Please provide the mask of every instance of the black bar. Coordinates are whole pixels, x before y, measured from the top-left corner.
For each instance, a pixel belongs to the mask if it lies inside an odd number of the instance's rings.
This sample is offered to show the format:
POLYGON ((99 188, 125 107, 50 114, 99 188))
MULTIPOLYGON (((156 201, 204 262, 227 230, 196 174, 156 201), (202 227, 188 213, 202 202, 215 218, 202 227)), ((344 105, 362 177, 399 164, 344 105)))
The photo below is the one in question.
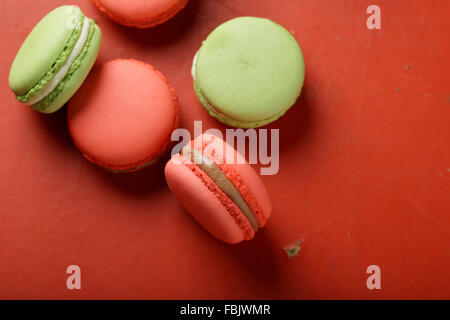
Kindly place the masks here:
POLYGON ((227 301, 209 300, 176 300, 120 301, 113 300, 109 301, 0 301, 0 306, 2 313, 10 311, 16 316, 23 314, 36 315, 40 313, 46 315, 54 315, 63 318, 67 315, 84 317, 93 315, 106 316, 124 316, 127 320, 131 315, 135 315, 142 319, 256 319, 302 319, 321 318, 325 316, 341 314, 346 317, 355 316, 361 319, 377 317, 382 320, 387 317, 391 317, 395 315, 403 317, 425 315, 428 319, 433 314, 446 315, 450 301, 388 301, 384 300, 370 301, 351 301, 347 300, 333 301, 263 300, 231 300, 227 301))

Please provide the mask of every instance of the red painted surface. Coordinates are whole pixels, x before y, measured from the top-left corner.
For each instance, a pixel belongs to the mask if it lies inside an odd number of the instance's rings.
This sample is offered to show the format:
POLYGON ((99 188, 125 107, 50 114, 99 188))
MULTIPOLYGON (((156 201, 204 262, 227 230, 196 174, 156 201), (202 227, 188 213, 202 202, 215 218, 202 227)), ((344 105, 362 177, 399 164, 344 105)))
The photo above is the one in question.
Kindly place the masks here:
POLYGON ((170 22, 150 30, 137 30, 116 25, 99 13, 88 0, 75 1, 87 15, 96 18, 105 35, 98 63, 115 58, 136 58, 151 63, 165 74, 179 95, 184 128, 193 129, 193 120, 203 120, 203 127, 225 128, 207 115, 195 98, 189 71, 192 59, 201 42, 214 27, 230 18, 243 15, 265 16, 279 22, 292 32, 302 46, 307 69, 304 91, 297 104, 280 120, 268 127, 280 129, 280 171, 276 176, 262 176, 274 203, 272 218, 267 227, 259 232, 254 240, 235 246, 223 244, 213 239, 185 213, 167 187, 163 173, 166 160, 137 174, 113 175, 87 162, 74 147, 67 132, 65 108, 54 115, 41 115, 16 102, 7 85, 9 67, 24 38, 42 16, 65 1, 4 0, 0 2, 0 94, 2 115, 0 119, 0 298, 362 298, 450 298, 450 39, 450 1, 276 0, 194 0, 170 22), (366 28, 366 7, 375 3, 381 7, 383 29, 371 31, 366 28), (70 291, 66 288, 66 267, 72 264, 80 265, 82 272, 82 289, 70 291), (369 291, 366 286, 366 268, 372 264, 381 266, 381 290, 369 291), (299 256, 288 259, 282 247, 304 239, 299 256))

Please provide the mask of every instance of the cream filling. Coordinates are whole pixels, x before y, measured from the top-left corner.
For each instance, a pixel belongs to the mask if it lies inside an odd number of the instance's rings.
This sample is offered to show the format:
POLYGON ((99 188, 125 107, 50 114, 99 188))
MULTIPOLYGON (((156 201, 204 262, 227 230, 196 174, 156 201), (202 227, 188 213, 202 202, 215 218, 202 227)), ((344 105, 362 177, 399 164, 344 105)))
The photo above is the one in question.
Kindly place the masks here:
POLYGON ((190 160, 194 163, 210 177, 216 184, 237 206, 242 212, 249 222, 253 228, 255 232, 258 231, 259 225, 257 220, 255 216, 252 211, 236 188, 220 169, 212 160, 207 157, 202 155, 202 153, 191 146, 187 144, 182 150, 182 155, 190 160))
POLYGON ((89 18, 85 17, 84 20, 82 30, 78 40, 73 49, 68 59, 67 60, 56 74, 51 81, 44 89, 31 99, 25 103, 31 106, 39 102, 52 92, 56 88, 60 82, 67 74, 73 62, 81 52, 87 40, 90 26, 89 18))

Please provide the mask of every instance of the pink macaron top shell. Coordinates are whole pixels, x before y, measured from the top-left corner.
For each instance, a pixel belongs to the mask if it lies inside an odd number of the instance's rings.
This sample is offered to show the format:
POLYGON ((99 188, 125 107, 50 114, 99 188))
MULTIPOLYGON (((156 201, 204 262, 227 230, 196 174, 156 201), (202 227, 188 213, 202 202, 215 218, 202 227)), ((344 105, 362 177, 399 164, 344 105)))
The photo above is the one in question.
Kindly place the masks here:
POLYGON ((245 219, 239 209, 215 184, 212 180, 188 159, 178 154, 173 157, 167 164, 165 170, 166 179, 169 186, 179 201, 183 206, 199 224, 216 238, 227 243, 234 244, 253 237, 254 232, 249 222, 244 220, 245 219), (243 231, 243 226, 235 222, 239 216, 242 222, 247 224, 243 231))
POLYGON ((117 22, 125 25, 143 28, 150 27, 164 22, 172 17, 187 5, 188 0, 91 0, 99 9, 113 20, 117 22))
POLYGON ((233 184, 239 192, 253 212, 257 219, 260 227, 264 227, 272 211, 272 204, 266 188, 258 175, 242 156, 242 155, 220 138, 214 135, 205 133, 196 138, 192 143, 194 148, 202 151, 204 156, 206 156, 213 160, 221 170, 233 184), (234 161, 227 161, 231 158, 234 161))
POLYGON ((69 131, 76 145, 87 159, 99 165, 112 170, 126 171, 135 169, 159 157, 168 147, 172 131, 178 126, 178 101, 174 92, 163 75, 151 66, 140 61, 135 60, 117 59, 96 67, 70 102, 68 108, 68 123, 69 131))

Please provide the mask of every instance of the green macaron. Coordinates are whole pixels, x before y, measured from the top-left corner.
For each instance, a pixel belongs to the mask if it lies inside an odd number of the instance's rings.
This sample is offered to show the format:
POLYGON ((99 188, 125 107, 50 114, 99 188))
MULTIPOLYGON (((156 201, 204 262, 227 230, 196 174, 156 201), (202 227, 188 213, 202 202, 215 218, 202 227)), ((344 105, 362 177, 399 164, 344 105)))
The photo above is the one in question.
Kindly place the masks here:
POLYGON ((102 36, 100 29, 93 20, 87 18, 77 6, 62 6, 55 9, 45 16, 34 28, 23 43, 14 60, 10 70, 9 79, 9 84, 16 96, 17 100, 29 105, 34 109, 43 113, 52 113, 61 108, 79 88, 87 76, 93 65, 99 52, 102 36))
POLYGON ((200 102, 211 116, 226 124, 234 127, 251 128, 263 126, 276 120, 284 114, 296 101, 300 94, 304 81, 305 69, 302 51, 294 37, 283 27, 268 19, 252 17, 240 17, 226 22, 218 27, 207 37, 194 59, 192 70, 195 92, 200 102))

